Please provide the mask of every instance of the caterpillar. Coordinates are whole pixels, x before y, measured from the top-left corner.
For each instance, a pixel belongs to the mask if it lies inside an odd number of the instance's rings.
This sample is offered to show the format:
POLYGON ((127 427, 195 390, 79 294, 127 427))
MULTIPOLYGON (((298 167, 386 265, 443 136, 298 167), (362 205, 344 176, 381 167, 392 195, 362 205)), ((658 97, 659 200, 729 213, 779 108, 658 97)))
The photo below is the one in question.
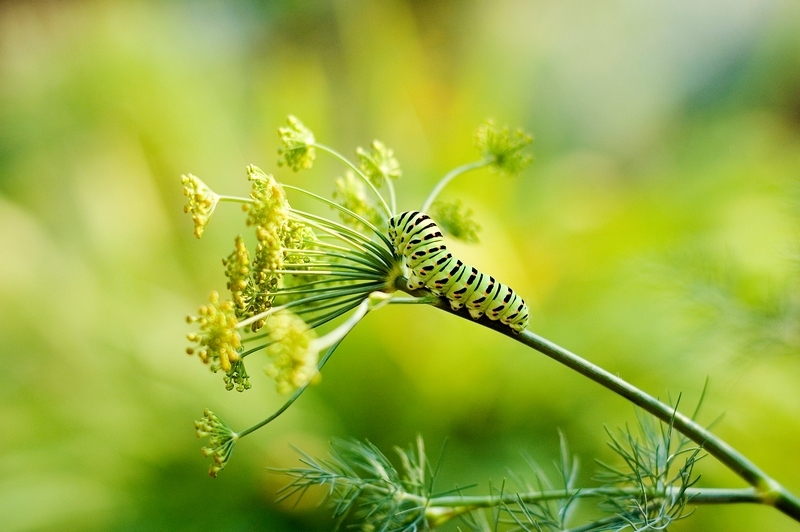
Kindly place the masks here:
POLYGON ((499 320, 510 327, 513 333, 518 334, 528 327, 529 313, 526 303, 513 289, 455 258, 446 248, 441 230, 428 215, 415 211, 406 211, 389 219, 389 236, 396 255, 402 258, 409 271, 407 286, 410 291, 425 287, 435 294, 446 297, 454 311, 466 307, 471 317, 476 320, 485 315, 491 320, 499 320))

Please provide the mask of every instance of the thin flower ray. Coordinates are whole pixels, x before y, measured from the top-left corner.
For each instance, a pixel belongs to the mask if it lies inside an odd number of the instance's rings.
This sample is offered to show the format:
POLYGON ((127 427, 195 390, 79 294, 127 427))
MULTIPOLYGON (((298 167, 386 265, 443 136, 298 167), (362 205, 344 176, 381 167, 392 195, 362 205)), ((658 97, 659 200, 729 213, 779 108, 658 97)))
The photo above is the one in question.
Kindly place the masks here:
MULTIPOLYGON (((316 286, 325 284, 336 283, 340 283, 341 281, 338 277, 326 277, 326 278, 307 281, 304 282, 302 286, 316 286)), ((281 290, 292 290, 295 288, 289 287, 282 287, 281 290)))
POLYGON ((320 305, 316 305, 315 308, 307 308, 296 311, 297 314, 305 314, 314 313, 331 308, 341 307, 353 303, 360 304, 364 299, 363 294, 357 294, 348 298, 344 298, 339 301, 330 302, 320 305))
MULTIPOLYGON (((341 240, 341 235, 336 233, 330 225, 331 222, 327 218, 319 217, 319 221, 313 223, 319 223, 320 226, 329 229, 318 236, 320 239, 337 240, 341 240)), ((376 245, 376 242, 367 238, 359 238, 358 241, 362 243, 371 242, 376 245)), ((348 235, 352 241, 356 241, 352 235, 348 235)), ((335 245, 339 245, 329 241, 328 244, 335 245)), ((361 233, 357 233, 361 237, 365 237, 361 233)), ((350 245, 350 240, 346 242, 350 245)), ((379 246, 376 250, 381 249, 379 246)), ((310 219, 308 223, 311 223, 310 219)), ((353 249, 349 248, 344 248, 347 249, 353 249)))
POLYGON ((361 267, 344 265, 337 263, 328 263, 326 264, 315 264, 306 269, 298 270, 287 269, 275 270, 270 270, 270 272, 288 274, 299 276, 311 276, 328 275, 336 277, 340 275, 352 277, 359 280, 385 279, 385 275, 361 267))
POLYGON ((323 247, 331 250, 343 252, 347 252, 356 253, 350 248, 346 247, 335 244, 331 242, 326 242, 321 240, 323 238, 334 238, 328 234, 319 235, 320 240, 316 242, 317 247, 323 247))
POLYGON ((301 271, 309 271, 313 272, 317 270, 312 268, 319 268, 333 270, 339 269, 345 271, 353 271, 371 274, 371 273, 381 272, 372 268, 365 268, 361 266, 344 264, 337 262, 311 262, 309 263, 303 264, 301 271))
POLYGON ((369 255, 374 256, 383 262, 387 268, 392 266, 393 257, 388 254, 386 250, 357 232, 318 216, 308 213, 300 213, 300 211, 294 211, 302 215, 297 218, 337 239, 344 242, 369 255))
MULTIPOLYGON (((359 303, 368 296, 370 292, 383 287, 383 282, 375 282, 358 286, 359 291, 353 293, 357 295, 342 300, 343 295, 339 293, 328 294, 327 300, 335 300, 327 305, 315 305, 312 307, 296 310, 297 313, 302 313, 317 312, 332 307, 343 305, 347 305, 352 301, 358 302, 353 306, 358 306, 359 303)), ((323 318, 321 322, 315 320, 314 323, 309 323, 312 329, 329 320, 323 318)), ((249 341, 267 338, 269 335, 260 335, 247 339, 244 341, 249 341)), ((306 299, 294 301, 295 307, 310 302, 306 299)), ((276 309, 276 311, 292 307, 282 306, 276 309)), ((343 290, 337 286, 337 290, 343 290)), ((336 317, 341 314, 336 314, 336 317)))
POLYGON ((284 268, 276 269, 271 268, 264 270, 270 273, 283 272, 287 272, 293 275, 310 274, 317 274, 321 271, 328 271, 338 269, 355 270, 363 273, 372 274, 382 273, 373 267, 364 267, 363 265, 349 264, 344 264, 338 261, 326 262, 318 260, 311 260, 297 265, 286 264, 284 268))
POLYGON ((337 222, 328 219, 323 216, 317 215, 291 207, 288 212, 296 217, 296 219, 305 223, 309 223, 314 222, 330 229, 335 229, 336 232, 328 232, 334 236, 337 232, 340 234, 346 234, 352 238, 363 243, 375 242, 358 231, 337 222))
MULTIPOLYGON (((373 269, 381 269, 383 265, 370 260, 371 257, 363 255, 365 253, 353 249, 341 246, 336 246, 340 249, 333 249, 329 246, 324 246, 328 249, 304 249, 292 250, 287 252, 287 257, 306 257, 309 261, 314 257, 340 257, 340 258, 361 263, 373 269)), ((318 245, 315 247, 324 247, 318 245)), ((302 264, 297 265, 302 267, 302 264)))
POLYGON ((285 188, 303 193, 339 211, 348 215, 361 223, 368 228, 391 248, 391 244, 383 231, 379 230, 376 226, 363 217, 339 204, 324 197, 301 188, 288 185, 283 185, 285 188))
POLYGON ((240 353, 239 356, 243 359, 252 354, 268 347, 274 342, 270 341, 266 342, 266 343, 247 350, 240 353))
POLYGON ((355 294, 362 296, 367 296, 370 292, 366 292, 361 288, 350 289, 348 288, 343 288, 334 296, 327 294, 321 294, 316 296, 312 296, 299 300, 290 302, 279 306, 273 307, 266 311, 239 322, 236 326, 238 328, 243 328, 254 322, 261 320, 278 312, 283 310, 287 310, 299 306, 314 302, 328 300, 334 297, 341 297, 348 295, 355 294))
MULTIPOLYGON (((276 295, 293 295, 311 293, 338 291, 342 288, 339 286, 323 286, 325 287, 280 290, 276 295)), ((363 283, 355 283, 347 286, 351 288, 366 287, 374 286, 375 282, 365 282, 363 283)))
POLYGON ((316 277, 322 275, 327 275, 336 276, 336 280, 365 280, 370 279, 385 280, 385 276, 376 274, 371 272, 362 274, 350 273, 329 269, 319 270, 304 270, 282 269, 276 269, 274 270, 267 270, 271 273, 275 273, 299 276, 309 276, 316 277))
POLYGON ((392 247, 387 238, 383 237, 381 240, 386 244, 385 248, 379 246, 372 240, 368 238, 361 233, 340 223, 334 222, 318 215, 295 209, 291 209, 292 213, 298 215, 300 220, 303 220, 309 223, 313 221, 320 225, 320 229, 328 228, 327 232, 332 235, 342 238, 345 234, 353 239, 348 243, 353 243, 352 240, 359 241, 365 246, 370 246, 390 263, 393 261, 392 247))
POLYGON ((343 340, 346 334, 340 339, 328 347, 325 353, 320 359, 316 367, 316 371, 304 384, 294 391, 290 397, 280 408, 267 418, 259 423, 239 433, 238 436, 240 438, 255 431, 264 426, 270 423, 278 417, 290 407, 306 390, 311 384, 314 378, 319 374, 343 340))
POLYGON ((358 263, 375 270, 375 264, 368 260, 364 259, 362 255, 354 252, 346 253, 334 251, 310 250, 301 250, 296 252, 291 253, 291 256, 301 256, 314 257, 318 256, 327 257, 334 257, 358 263))
POLYGON ((364 182, 378 199, 383 210, 386 215, 387 220, 393 216, 393 212, 383 197, 372 182, 370 180, 358 167, 337 151, 327 146, 315 142, 314 147, 327 152, 337 158, 356 173, 364 182))
POLYGON ((320 317, 310 319, 308 323, 313 328, 323 325, 349 312, 359 306, 362 300, 356 300, 352 304, 346 305, 335 311, 320 317))

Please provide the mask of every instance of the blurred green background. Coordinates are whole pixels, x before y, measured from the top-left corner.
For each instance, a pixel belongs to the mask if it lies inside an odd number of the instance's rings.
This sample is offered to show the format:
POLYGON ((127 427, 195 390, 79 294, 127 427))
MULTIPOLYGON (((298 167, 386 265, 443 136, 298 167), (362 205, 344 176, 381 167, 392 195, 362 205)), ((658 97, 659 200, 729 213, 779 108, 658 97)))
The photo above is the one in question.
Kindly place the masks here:
MULTIPOLYGON (((440 174, 474 158, 472 131, 486 116, 533 132, 535 163, 515 180, 482 171, 460 178, 444 193, 471 206, 484 229, 480 245, 453 245, 463 259, 493 273, 523 294, 532 309, 532 329, 662 398, 679 395, 690 411, 709 375, 711 387, 700 419, 706 424, 724 414, 715 431, 794 492, 800 494, 800 366, 797 318, 800 146, 800 5, 790 0, 725 2, 359 1, 276 2, 0 2, 0 421, 0 528, 5 530, 182 529, 328 530, 330 513, 311 495, 295 506, 273 502, 285 479, 266 470, 298 464, 291 443, 312 454, 325 455, 330 437, 369 439, 387 452, 422 435, 435 458, 447 439, 440 489, 477 482, 476 495, 500 484, 509 470, 525 471, 523 451, 546 465, 557 455, 559 427, 582 459, 582 479, 589 484, 595 457, 611 460, 602 427, 635 421, 632 406, 557 364, 481 327, 427 308, 387 308, 360 323, 326 368, 323 381, 275 423, 239 443, 232 461, 217 480, 210 479, 191 424, 207 406, 239 429, 265 417, 283 401, 255 365, 252 391, 226 393, 220 377, 184 354, 185 317, 225 284, 220 261, 242 228, 241 211, 222 205, 200 242, 193 238, 190 218, 182 213, 180 174, 194 172, 220 193, 247 193, 244 166, 253 163, 285 180, 324 194, 343 169, 322 155, 314 170, 296 175, 276 167, 277 129, 292 112, 325 143, 348 153, 378 137, 394 148, 405 172, 398 186, 401 209, 417 207, 440 174)), ((766 507, 703 507, 673 530, 796 530, 796 523, 766 507)), ((701 461, 702 486, 741 487, 742 482, 709 459, 701 461)))

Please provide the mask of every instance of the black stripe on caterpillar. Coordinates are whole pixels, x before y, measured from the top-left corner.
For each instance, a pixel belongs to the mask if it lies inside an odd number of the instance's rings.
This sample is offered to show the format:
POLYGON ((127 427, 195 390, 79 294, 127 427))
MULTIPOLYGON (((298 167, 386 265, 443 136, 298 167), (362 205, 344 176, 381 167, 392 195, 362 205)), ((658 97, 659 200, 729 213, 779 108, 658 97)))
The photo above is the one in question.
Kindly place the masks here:
POLYGON ((415 211, 407 211, 392 217, 389 222, 389 236, 396 254, 402 258, 410 273, 407 285, 409 290, 426 288, 435 294, 447 298, 454 311, 466 307, 471 317, 476 320, 485 315, 491 320, 499 320, 517 334, 526 329, 529 321, 529 311, 523 299, 513 289, 455 258, 446 248, 441 230, 428 215, 415 211))

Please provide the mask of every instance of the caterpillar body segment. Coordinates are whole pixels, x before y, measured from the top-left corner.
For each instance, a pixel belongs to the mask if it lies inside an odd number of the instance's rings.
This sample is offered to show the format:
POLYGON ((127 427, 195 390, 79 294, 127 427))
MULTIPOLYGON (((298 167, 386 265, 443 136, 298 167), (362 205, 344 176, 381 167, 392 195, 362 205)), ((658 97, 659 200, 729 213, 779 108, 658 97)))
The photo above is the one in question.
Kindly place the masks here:
POLYGON ((491 320, 500 321, 511 328, 515 334, 527 329, 529 318, 528 308, 524 301, 513 289, 457 259, 447 250, 441 230, 428 215, 415 211, 407 211, 392 217, 389 222, 389 236, 395 251, 409 270, 407 288, 413 290, 425 287, 435 294, 446 298, 454 311, 465 307, 473 319, 478 319, 485 315, 491 320))

